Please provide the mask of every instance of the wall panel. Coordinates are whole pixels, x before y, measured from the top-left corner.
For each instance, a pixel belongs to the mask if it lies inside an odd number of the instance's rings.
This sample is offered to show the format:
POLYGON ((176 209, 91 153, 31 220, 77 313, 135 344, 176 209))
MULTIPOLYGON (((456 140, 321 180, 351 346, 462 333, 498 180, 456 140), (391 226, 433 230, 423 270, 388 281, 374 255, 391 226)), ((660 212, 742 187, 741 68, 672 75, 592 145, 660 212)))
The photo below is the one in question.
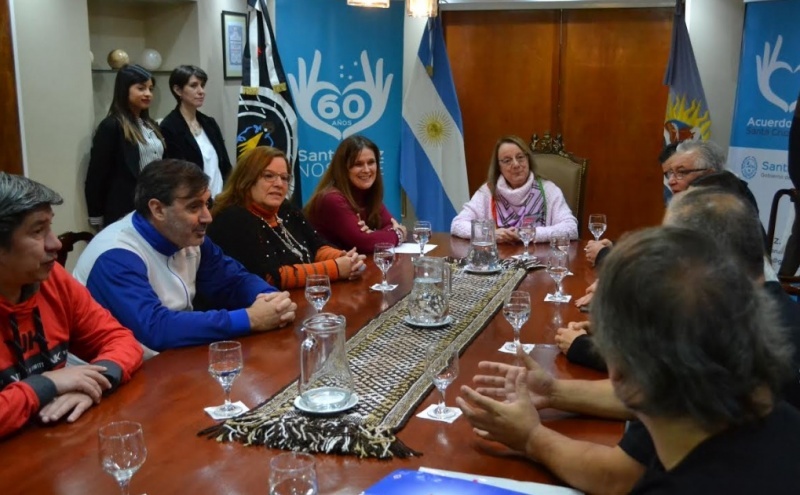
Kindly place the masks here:
MULTIPOLYGON (((585 213, 606 213, 609 222, 608 235, 613 239, 630 229, 660 223, 663 211, 661 170, 657 160, 663 142, 662 133, 668 90, 662 83, 670 48, 672 9, 609 9, 605 10, 564 10, 564 33, 562 53, 561 94, 561 122, 567 148, 590 160, 585 213)), ((583 225, 588 219, 579 219, 583 225)))
POLYGON ((484 181, 493 145, 499 136, 510 133, 517 134, 528 140, 533 132, 562 132, 567 150, 590 160, 585 213, 605 212, 609 219, 609 236, 615 238, 624 231, 660 222, 663 211, 660 168, 656 159, 661 147, 661 135, 667 95, 662 79, 668 58, 671 34, 672 8, 659 9, 636 9, 504 11, 444 11, 445 35, 464 122, 465 143, 470 192, 474 192, 484 181))
POLYGON ((485 181, 488 163, 495 143, 504 134, 517 134, 528 140, 534 129, 550 129, 555 127, 557 79, 558 60, 559 11, 523 11, 452 11, 444 13, 445 33, 452 70, 462 112, 469 185, 471 195, 485 181))
POLYGON ((20 128, 19 123, 16 86, 15 82, 14 55, 12 41, 9 4, 7 0, 0 0, 0 114, 3 120, 0 130, 0 170, 10 173, 21 174, 23 169, 20 128))

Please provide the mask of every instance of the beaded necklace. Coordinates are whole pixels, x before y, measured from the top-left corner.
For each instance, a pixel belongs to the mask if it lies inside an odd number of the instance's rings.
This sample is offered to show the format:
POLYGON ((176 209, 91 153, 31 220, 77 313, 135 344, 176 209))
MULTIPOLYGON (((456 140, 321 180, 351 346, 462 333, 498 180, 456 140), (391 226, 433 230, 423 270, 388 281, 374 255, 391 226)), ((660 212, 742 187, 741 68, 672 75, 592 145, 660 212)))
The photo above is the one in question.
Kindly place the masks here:
POLYGON ((272 227, 268 221, 259 214, 251 211, 254 214, 261 220, 264 226, 265 230, 268 229, 279 239, 284 246, 297 256, 298 259, 303 263, 311 263, 311 255, 308 249, 299 241, 295 238, 287 228, 283 226, 283 220, 276 214, 275 218, 276 218, 277 227, 272 227))

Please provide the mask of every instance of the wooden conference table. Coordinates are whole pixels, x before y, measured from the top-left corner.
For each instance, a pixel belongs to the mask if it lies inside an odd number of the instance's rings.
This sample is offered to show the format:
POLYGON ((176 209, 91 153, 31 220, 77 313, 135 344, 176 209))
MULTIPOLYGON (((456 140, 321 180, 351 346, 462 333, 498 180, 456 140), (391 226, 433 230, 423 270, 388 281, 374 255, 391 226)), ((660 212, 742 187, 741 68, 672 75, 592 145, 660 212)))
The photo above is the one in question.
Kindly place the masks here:
MULTIPOLYGON (((222 389, 207 373, 207 345, 165 352, 144 364, 132 381, 85 413, 76 423, 46 427, 34 425, 0 442, 0 494, 118 494, 116 482, 100 468, 97 452, 97 431, 100 426, 115 420, 132 420, 142 423, 148 452, 147 461, 132 480, 131 493, 152 495, 175 494, 249 494, 268 493, 269 458, 283 451, 219 442, 195 435, 214 422, 202 409, 222 402, 222 389)), ((394 470, 427 467, 555 484, 562 484, 539 465, 510 455, 499 445, 479 440, 463 417, 450 424, 412 417, 397 436, 423 456, 386 461, 345 456, 316 455, 320 494, 357 494, 394 470)), ((301 290, 295 290, 292 296, 299 306, 296 323, 291 327, 242 339, 245 369, 233 386, 232 398, 254 407, 275 394, 299 375, 300 322, 315 312, 305 301, 301 290)), ((367 288, 380 280, 380 273, 370 259, 365 277, 359 281, 335 283, 326 311, 346 315, 348 338, 389 305, 393 305, 411 290, 412 270, 410 255, 400 255, 389 273, 389 281, 400 286, 385 296, 367 288)), ((553 343, 555 331, 561 322, 586 319, 572 304, 543 303, 545 293, 553 291, 555 285, 544 270, 530 271, 519 288, 530 292, 533 304, 531 317, 522 330, 523 343, 553 343)), ((459 378, 449 387, 448 404, 453 405, 460 384, 470 384, 480 360, 513 362, 514 356, 496 351, 512 336, 511 328, 499 311, 461 357, 459 378)), ((623 423, 576 416, 548 409, 541 414, 547 425, 571 437, 612 445, 621 438, 623 423)), ((564 290, 575 297, 582 295, 594 276, 583 256, 582 243, 573 242, 569 251, 573 276, 565 278, 564 290)), ((436 233, 430 243, 438 245, 431 256, 465 256, 469 246, 467 241, 436 233)), ((570 364, 559 353, 553 364, 554 373, 561 378, 600 379, 602 374, 570 364)), ((500 246, 501 258, 520 252, 521 246, 500 246)), ((438 400, 435 388, 417 411, 438 400)), ((535 245, 535 254, 546 255, 549 245, 535 245)))

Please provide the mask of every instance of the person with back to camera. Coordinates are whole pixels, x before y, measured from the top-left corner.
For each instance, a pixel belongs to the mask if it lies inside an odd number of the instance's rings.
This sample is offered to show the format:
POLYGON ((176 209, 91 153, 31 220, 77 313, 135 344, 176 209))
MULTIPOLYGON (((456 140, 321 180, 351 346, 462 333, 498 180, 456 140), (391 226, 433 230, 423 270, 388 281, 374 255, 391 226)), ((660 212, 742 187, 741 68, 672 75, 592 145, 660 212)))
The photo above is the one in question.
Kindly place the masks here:
POLYGON ((577 221, 566 202, 560 189, 552 182, 535 175, 532 152, 522 139, 516 136, 505 136, 497 141, 491 159, 486 183, 482 185, 451 223, 451 234, 458 237, 471 238, 471 221, 477 219, 494 219, 497 225, 496 238, 498 243, 516 243, 521 241, 516 229, 525 215, 537 215, 535 242, 546 242, 558 235, 565 235, 572 239, 578 239, 577 221))
POLYGON ((351 280, 360 277, 365 267, 364 258, 353 249, 345 251, 329 246, 307 221, 302 212, 285 199, 292 179, 285 154, 278 149, 266 146, 259 146, 242 154, 222 193, 216 199, 212 213, 216 220, 208 226, 208 235, 225 253, 243 264, 248 271, 265 278, 268 282, 285 290, 305 286, 307 274, 327 274, 331 280, 351 280))
POLYGON ((323 237, 342 249, 354 248, 360 253, 372 253, 377 242, 398 245, 406 239, 406 228, 395 220, 383 204, 383 182, 380 167, 380 152, 376 144, 364 136, 354 135, 343 140, 338 147, 328 168, 321 178, 305 209, 305 214, 312 224, 323 237))
POLYGON ((100 122, 94 135, 85 185, 85 191, 90 225, 98 230, 134 210, 134 190, 140 170, 149 163, 162 158, 164 150, 164 141, 157 124, 149 115, 155 81, 150 72, 136 64, 123 66, 116 75, 112 101, 107 116, 100 122))
POLYGON ((221 130, 214 119, 198 110, 204 104, 205 88, 208 77, 205 71, 198 67, 190 65, 181 65, 173 70, 169 79, 170 91, 177 101, 176 107, 161 121, 160 126, 166 146, 164 157, 182 159, 199 165, 210 179, 209 189, 213 198, 222 191, 224 181, 230 173, 232 168, 221 130))

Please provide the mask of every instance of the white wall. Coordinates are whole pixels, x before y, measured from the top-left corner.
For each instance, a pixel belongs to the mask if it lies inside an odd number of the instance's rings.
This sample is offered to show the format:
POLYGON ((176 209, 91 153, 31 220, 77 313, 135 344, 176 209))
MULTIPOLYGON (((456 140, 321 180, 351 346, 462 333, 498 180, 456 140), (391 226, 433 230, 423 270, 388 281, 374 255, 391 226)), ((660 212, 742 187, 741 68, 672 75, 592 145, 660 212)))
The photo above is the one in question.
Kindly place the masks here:
POLYGON ((86 210, 83 195, 85 174, 94 122, 87 5, 86 0, 11 0, 10 5, 14 24, 12 28, 17 63, 20 110, 27 176, 54 189, 64 196, 65 204, 56 208, 55 232, 86 229, 86 210))
POLYGON ((725 149, 729 146, 738 75, 744 20, 745 6, 743 0, 686 0, 687 25, 712 119, 711 139, 725 149))
POLYGON ((198 15, 200 42, 199 48, 200 58, 200 66, 207 71, 209 78, 206 88, 206 99, 202 111, 215 118, 220 126, 223 133, 232 163, 235 163, 235 138, 237 127, 238 105, 238 97, 241 84, 241 80, 223 80, 221 19, 221 10, 243 13, 247 13, 247 4, 245 0, 200 0, 198 4, 198 15))

